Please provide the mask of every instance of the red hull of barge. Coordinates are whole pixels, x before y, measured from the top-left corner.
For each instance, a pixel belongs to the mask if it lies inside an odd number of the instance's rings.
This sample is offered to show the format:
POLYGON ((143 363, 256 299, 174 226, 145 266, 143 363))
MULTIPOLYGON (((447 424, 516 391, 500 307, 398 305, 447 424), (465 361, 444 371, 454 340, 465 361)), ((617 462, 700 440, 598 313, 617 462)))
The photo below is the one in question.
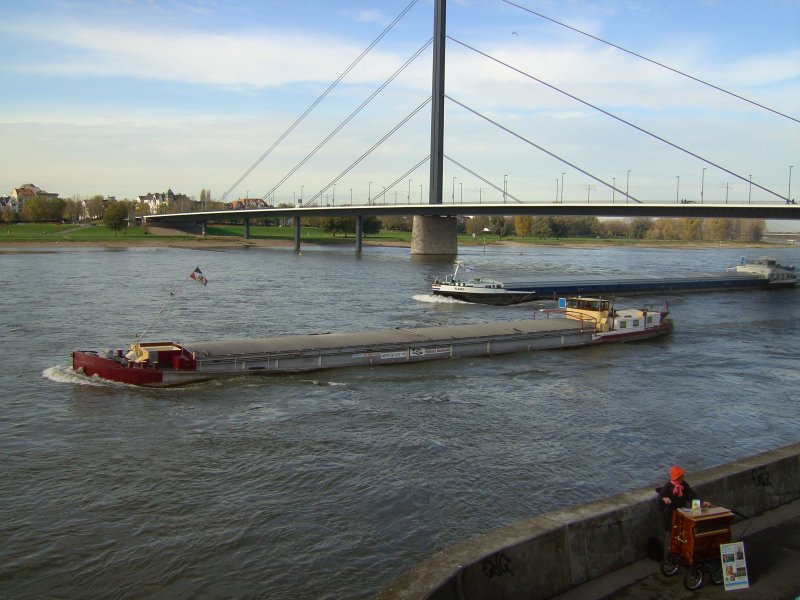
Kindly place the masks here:
POLYGON ((97 376, 103 379, 127 384, 145 386, 158 386, 163 384, 163 372, 159 369, 150 367, 132 366, 125 366, 110 359, 99 356, 95 353, 76 351, 72 353, 74 370, 87 376, 97 376))

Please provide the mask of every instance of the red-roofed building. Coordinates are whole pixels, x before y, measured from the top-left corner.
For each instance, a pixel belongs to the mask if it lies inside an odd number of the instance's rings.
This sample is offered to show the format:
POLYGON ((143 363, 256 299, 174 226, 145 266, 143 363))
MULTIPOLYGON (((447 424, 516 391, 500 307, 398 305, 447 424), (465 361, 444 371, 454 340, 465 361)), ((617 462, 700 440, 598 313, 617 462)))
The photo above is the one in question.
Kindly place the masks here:
POLYGON ((13 189, 11 193, 11 201, 10 205, 13 211, 19 212, 22 210, 25 200, 37 197, 42 198, 57 198, 60 196, 56 193, 49 193, 39 188, 33 184, 29 183, 13 189))

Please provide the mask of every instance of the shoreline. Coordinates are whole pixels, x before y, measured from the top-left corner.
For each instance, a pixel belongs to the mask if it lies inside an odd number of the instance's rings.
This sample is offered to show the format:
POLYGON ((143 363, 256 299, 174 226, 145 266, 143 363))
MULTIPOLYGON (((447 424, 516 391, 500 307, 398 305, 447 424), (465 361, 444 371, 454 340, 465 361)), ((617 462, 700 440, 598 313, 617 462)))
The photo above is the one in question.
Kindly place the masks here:
MULTIPOLYGON (((152 239, 85 241, 54 240, 50 241, 0 240, 0 254, 18 248, 52 248, 56 247, 73 248, 97 247, 102 248, 131 248, 140 247, 147 248, 170 247, 193 249, 238 248, 270 248, 293 247, 294 241, 257 238, 198 237, 191 239, 152 239)), ((652 241, 644 240, 619 242, 612 240, 582 243, 563 241, 537 243, 511 240, 496 240, 486 245, 513 248, 524 248, 541 246, 552 247, 575 248, 631 247, 677 249, 746 248, 790 248, 795 246, 791 244, 756 242, 743 244, 727 242, 677 241, 652 241)), ((410 242, 398 241, 384 241, 364 239, 363 246, 410 248, 410 242)), ((315 242, 300 242, 304 246, 326 246, 335 245, 349 248, 351 244, 330 244, 315 242)), ((482 244, 469 244, 464 247, 478 247, 482 244)))

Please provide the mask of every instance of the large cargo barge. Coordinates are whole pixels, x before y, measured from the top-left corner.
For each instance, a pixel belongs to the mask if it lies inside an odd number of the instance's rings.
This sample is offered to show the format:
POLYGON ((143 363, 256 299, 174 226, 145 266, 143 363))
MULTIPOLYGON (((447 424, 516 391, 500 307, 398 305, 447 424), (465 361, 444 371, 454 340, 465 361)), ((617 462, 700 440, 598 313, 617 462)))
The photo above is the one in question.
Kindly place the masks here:
POLYGON ((782 266, 773 258, 764 257, 756 260, 745 261, 722 272, 639 277, 635 276, 544 277, 528 281, 502 281, 486 278, 460 279, 458 273, 463 263, 457 261, 454 273, 435 279, 430 290, 434 294, 469 302, 496 305, 509 305, 538 300, 554 300, 559 297, 578 294, 599 295, 669 295, 674 293, 763 289, 771 289, 796 286, 797 274, 794 266, 782 266))
POLYGON ((128 350, 74 351, 72 357, 74 370, 80 374, 120 383, 145 386, 173 386, 226 377, 246 375, 276 375, 336 368, 396 364, 584 346, 601 343, 633 341, 662 335, 672 330, 672 321, 667 318, 668 309, 615 309, 609 300, 593 298, 569 298, 560 311, 538 311, 531 320, 345 333, 295 335, 258 339, 237 339, 186 343, 170 342, 134 342, 128 350))

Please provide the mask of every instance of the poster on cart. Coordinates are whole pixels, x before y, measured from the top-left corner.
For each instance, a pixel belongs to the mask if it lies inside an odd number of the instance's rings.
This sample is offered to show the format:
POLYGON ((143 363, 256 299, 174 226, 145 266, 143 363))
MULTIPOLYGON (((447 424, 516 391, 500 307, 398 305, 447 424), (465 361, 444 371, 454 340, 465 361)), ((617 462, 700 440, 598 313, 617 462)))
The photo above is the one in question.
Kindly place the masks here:
POLYGON ((721 560, 725 591, 748 588, 749 584, 744 549, 744 545, 742 541, 733 543, 723 544, 720 545, 721 560))

